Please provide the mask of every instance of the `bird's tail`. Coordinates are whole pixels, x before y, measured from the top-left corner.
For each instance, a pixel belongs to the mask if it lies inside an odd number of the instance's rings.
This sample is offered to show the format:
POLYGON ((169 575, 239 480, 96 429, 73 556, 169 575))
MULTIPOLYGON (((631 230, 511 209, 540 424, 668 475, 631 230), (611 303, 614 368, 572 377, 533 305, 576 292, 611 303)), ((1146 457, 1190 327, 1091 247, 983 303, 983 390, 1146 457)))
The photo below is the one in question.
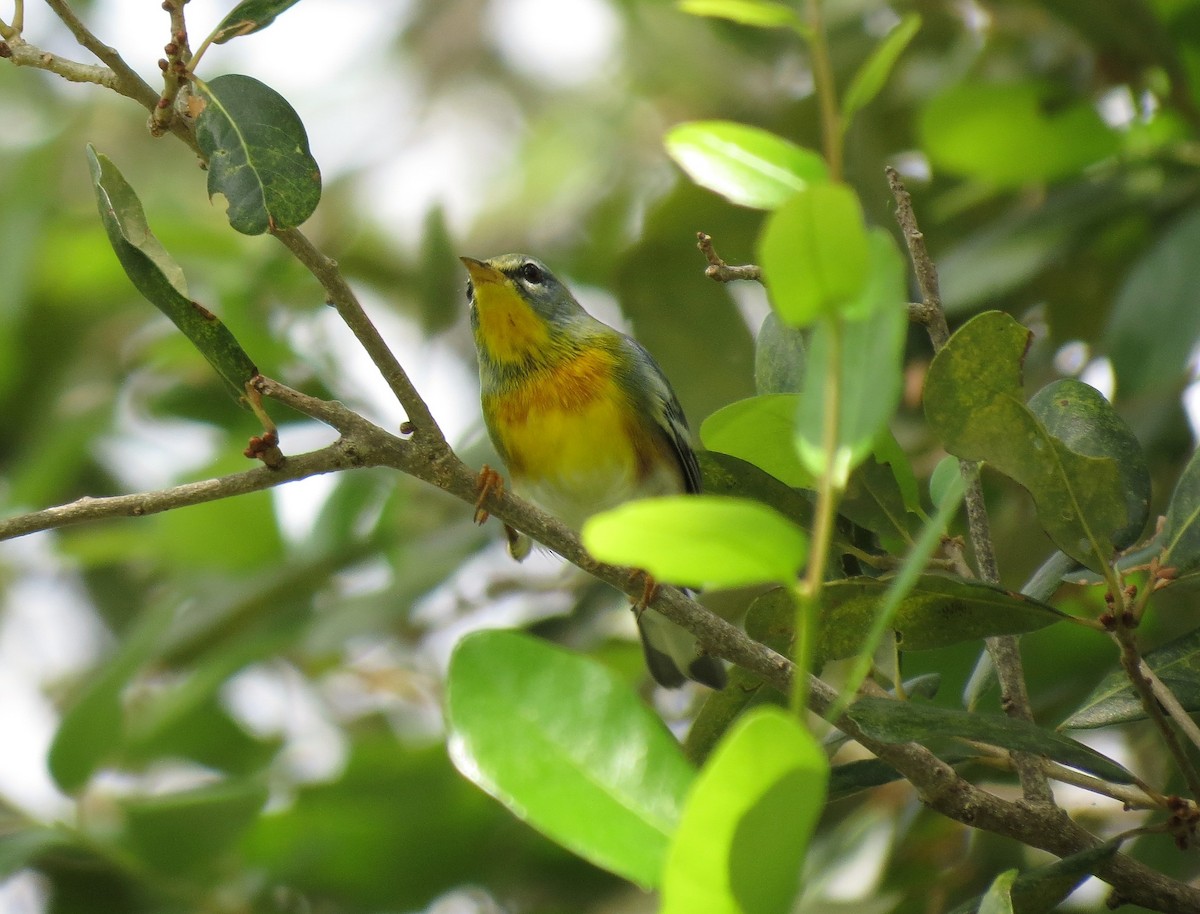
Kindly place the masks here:
POLYGON ((724 667, 720 660, 700 652, 698 641, 693 634, 655 610, 647 608, 638 615, 638 624, 648 669, 659 684, 668 688, 678 688, 689 678, 718 691, 725 686, 727 679, 724 667))

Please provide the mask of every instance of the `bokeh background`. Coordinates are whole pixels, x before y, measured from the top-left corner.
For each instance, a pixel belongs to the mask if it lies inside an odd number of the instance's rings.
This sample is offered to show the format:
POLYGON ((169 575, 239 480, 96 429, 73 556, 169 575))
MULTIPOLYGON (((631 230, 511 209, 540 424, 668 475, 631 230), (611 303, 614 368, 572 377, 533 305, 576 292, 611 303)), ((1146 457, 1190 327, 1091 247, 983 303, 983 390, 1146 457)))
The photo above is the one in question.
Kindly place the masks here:
MULTIPOLYGON (((495 524, 479 530, 462 504, 394 473, 361 471, 159 516, 72 528, 0 544, 0 911, 651 911, 655 901, 541 838, 458 776, 445 756, 440 708, 442 676, 454 640, 477 625, 523 625, 603 658, 627 674, 681 731, 700 696, 652 692, 621 601, 542 554, 520 569, 505 560, 495 524), (46 761, 64 710, 89 699, 124 709, 93 722, 112 731, 103 766, 76 795, 63 794, 46 761), (204 810, 172 803, 170 792, 200 784, 227 792, 204 810)), ((820 137, 808 54, 793 35, 691 17, 662 0, 303 0, 265 31, 209 50, 200 75, 246 72, 284 93, 306 124, 326 192, 306 231, 342 268, 464 458, 477 465, 493 457, 482 433, 459 255, 533 252, 567 280, 590 311, 636 334, 665 367, 693 423, 754 389, 753 340, 768 305, 760 287, 707 281, 694 235, 708 231, 729 262, 750 262, 762 217, 692 185, 665 155, 663 132, 682 121, 720 117, 755 124, 816 149, 820 137)), ((1194 349, 1200 334, 1200 4, 1194 0, 827 0, 826 17, 840 86, 903 13, 920 12, 924 25, 881 93, 846 134, 848 174, 873 223, 895 229, 882 166, 894 163, 909 183, 954 323, 986 307, 1008 309, 1038 333, 1026 367, 1031 392, 1058 375, 1080 375, 1110 395, 1149 453, 1159 510, 1194 446, 1194 349)), ((83 151, 88 142, 112 158, 141 196, 153 230, 186 271, 194 298, 221 315, 263 372, 314 394, 337 398, 393 429, 405 418, 311 279, 272 238, 235 235, 190 152, 171 138, 150 138, 142 109, 106 91, 0 62, 0 508, 5 514, 238 471, 254 419, 230 400, 205 362, 126 281, 99 223, 83 151)), ((812 856, 804 911, 938 912, 985 886, 1002 867, 1045 862, 1017 846, 928 815, 900 784, 831 807, 812 856)), ((1104 643, 1052 629, 1024 641, 1037 714, 1050 722, 1085 694, 1114 661, 1104 643)), ((94 0, 74 7, 154 85, 168 18, 151 0, 94 0)), ((1004 583, 1017 588, 1050 550, 1021 491, 987 478, 1004 583)), ((894 429, 923 476, 940 457, 920 423, 919 388, 929 344, 915 331, 910 346, 911 391, 894 429)), ((954 705, 976 656, 967 648, 914 657, 913 672, 942 672, 941 700, 954 705)), ((44 5, 27 3, 26 40, 56 54, 88 59, 44 5)), ((1145 634, 1150 646, 1197 626, 1187 595, 1163 599, 1145 634)), ((1136 727, 1128 739, 1095 738, 1142 771, 1160 771, 1151 743, 1136 727)), ((332 440, 330 431, 279 414, 284 450, 296 453, 332 440)), ((1084 820, 1101 830, 1130 827, 1115 802, 1078 798, 1084 820)), ((234 4, 194 0, 187 7, 193 46, 234 4)), ((1164 839, 1135 850, 1175 874, 1196 868, 1164 839)), ((1073 909, 1093 910, 1103 892, 1089 884, 1073 909)), ((1082 589, 1062 597, 1084 613, 1097 599, 1082 589)))

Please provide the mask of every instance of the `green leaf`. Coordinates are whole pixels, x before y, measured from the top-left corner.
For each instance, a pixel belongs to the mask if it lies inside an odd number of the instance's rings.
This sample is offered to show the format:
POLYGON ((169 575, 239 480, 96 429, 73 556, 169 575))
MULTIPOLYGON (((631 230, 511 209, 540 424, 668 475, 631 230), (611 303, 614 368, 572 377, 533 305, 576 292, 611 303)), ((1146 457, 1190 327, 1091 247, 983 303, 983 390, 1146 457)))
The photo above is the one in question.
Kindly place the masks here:
POLYGON ((858 298, 867 285, 871 254, 861 206, 855 193, 844 184, 811 185, 798 193, 769 216, 758 243, 758 257, 774 307, 788 325, 803 326, 814 323, 818 318, 835 314, 858 298))
POLYGON ((50 746, 48 764, 51 775, 62 790, 71 794, 83 787, 100 764, 120 749, 124 728, 122 697, 125 687, 161 646, 162 639, 174 614, 165 608, 145 615, 124 639, 119 650, 98 673, 93 674, 86 689, 66 711, 50 746))
POLYGON ((1146 525, 1150 509, 1151 483, 1148 465, 1140 444, 1129 427, 1098 390, 1076 379, 1064 378, 1048 384, 1029 400, 1028 406, 1049 432, 1075 453, 1090 457, 1108 457, 1116 462, 1129 523, 1112 534, 1113 545, 1120 550, 1137 541, 1146 525))
POLYGON ((245 384, 259 372, 232 334, 216 316, 188 297, 186 281, 181 270, 150 230, 142 206, 135 193, 112 162, 89 145, 87 155, 100 215, 110 242, 128 277, 141 294, 157 307, 183 332, 226 382, 235 397, 241 397, 245 391, 245 384))
POLYGON ((768 0, 680 0, 677 7, 683 12, 698 16, 726 19, 744 25, 763 28, 773 28, 788 27, 803 29, 802 23, 793 9, 785 3, 768 0))
MULTIPOLYGON (((1118 667, 1101 680, 1073 714, 1059 726, 1065 729, 1089 729, 1145 719, 1147 715, 1137 694, 1124 671, 1118 667)), ((1188 712, 1200 712, 1200 629, 1196 629, 1144 655, 1145 662, 1188 712)))
POLYGON ((54 828, 36 825, 9 829, 7 826, 0 834, 0 883, 5 882, 16 873, 33 865, 42 855, 61 849, 70 847, 71 840, 67 832, 54 828))
POLYGON ((196 79, 196 91, 205 104, 196 122, 196 138, 208 161, 208 195, 224 194, 228 204, 227 216, 233 229, 251 235, 299 226, 314 212, 321 195, 320 169, 310 153, 307 135, 301 120, 289 103, 273 89, 250 77, 231 73, 206 83, 196 79))
POLYGON ((789 486, 745 460, 715 451, 699 451, 697 455, 703 481, 702 491, 707 495, 749 498, 771 507, 803 529, 808 529, 812 526, 814 515, 812 502, 805 494, 789 486))
POLYGON ((191 790, 162 795, 124 798, 120 803, 125 819, 125 837, 135 852, 151 866, 163 872, 174 874, 205 869, 218 854, 229 849, 257 818, 268 797, 267 787, 257 777, 252 779, 225 781, 191 790))
POLYGON ((1006 313, 992 311, 981 314, 960 328, 934 359, 927 376, 924 399, 926 418, 949 452, 968 460, 983 460, 1025 487, 1034 499, 1039 522, 1060 549, 1087 566, 1097 570, 1112 557, 1112 535, 1129 524, 1120 475, 1114 460, 1078 455, 1049 432, 1023 402, 1021 368, 1030 333, 1006 313))
MULTIPOLYGON (((899 647, 906 651, 929 650, 997 635, 1018 634, 1035 630, 1072 618, 1050 606, 991 585, 936 575, 922 575, 898 607, 892 623, 899 647)), ((891 584, 890 579, 861 577, 829 582, 822 591, 822 615, 818 654, 826 659, 842 659, 856 653, 885 593, 891 584)))
POLYGON ((981 899, 978 910, 979 914, 1014 914, 1014 908, 1011 893, 1012 887, 1017 877, 1018 871, 1013 868, 997 876, 981 899))
POLYGON ((458 770, 533 827, 593 863, 647 888, 658 885, 669 841, 679 823, 684 797, 695 773, 658 717, 643 705, 637 695, 603 666, 522 634, 504 631, 481 631, 464 637, 452 656, 448 679, 448 711, 453 759, 458 770))
POLYGON ((806 556, 807 542, 804 532, 780 513, 758 502, 735 498, 691 495, 650 498, 630 502, 590 518, 583 526, 582 540, 589 553, 601 561, 641 568, 662 582, 693 587, 729 587, 763 583, 787 583, 793 581, 806 556))
POLYGON ((671 129, 664 138, 667 152, 686 173, 699 185, 720 194, 733 203, 757 209, 772 210, 812 184, 825 184, 828 180, 828 169, 820 156, 770 132, 751 126, 729 121, 699 121, 681 124, 671 129))
POLYGON ((696 780, 687 800, 680 826, 668 853, 662 888, 662 914, 785 914, 793 909, 806 848, 824 805, 829 768, 825 754, 806 729, 790 713, 765 706, 743 716, 722 740, 696 780))
POLYGON ((755 340, 755 366, 754 370, 756 393, 762 395, 798 393, 802 391, 807 356, 806 333, 783 323, 776 311, 770 311, 764 319, 755 340))
POLYGON ((909 13, 884 38, 855 74, 845 94, 842 106, 845 126, 849 124, 854 113, 863 108, 878 95, 900 56, 920 29, 922 21, 918 14, 909 13))
POLYGON ((847 320, 836 317, 820 322, 812 333, 804 388, 807 394, 802 398, 797 427, 797 447, 802 463, 814 475, 820 475, 829 461, 837 485, 844 488, 852 471, 871 451, 898 406, 902 388, 903 355, 908 326, 903 263, 894 242, 887 233, 877 229, 870 232, 870 270, 864 292, 844 309, 847 320), (839 387, 837 437, 831 453, 824 448, 825 418, 832 382, 839 387), (830 370, 835 348, 841 353, 835 382, 830 370))
POLYGON ((1168 228, 1135 264, 1118 291, 1103 337, 1112 358, 1118 389, 1125 396, 1172 390, 1186 379, 1188 362, 1200 332, 1200 310, 1194 306, 1200 298, 1200 273, 1193 268, 1192 257, 1200 247, 1200 210, 1193 210, 1168 228))
POLYGON ((1029 82, 1003 85, 965 84, 953 87, 930 101, 918 121, 922 146, 937 168, 982 180, 1001 187, 1018 187, 1041 181, 1053 181, 1080 173, 1087 167, 1118 152, 1119 135, 1105 124, 1090 100, 1064 104, 1047 97, 1049 91, 1040 84, 1029 82))
POLYGON ((891 743, 915 741, 922 742, 950 737, 978 742, 1053 759, 1066 765, 1118 783, 1133 783, 1133 776, 1120 765, 1088 747, 1031 723, 1002 715, 937 707, 879 698, 859 698, 846 712, 870 737, 891 743))
POLYGON ((1181 574, 1195 569, 1200 563, 1200 451, 1196 451, 1182 472, 1169 502, 1163 534, 1162 566, 1174 568, 1181 574))
POLYGON ((242 0, 219 24, 212 34, 212 43, 223 44, 235 37, 251 34, 270 25, 276 17, 294 5, 299 0, 242 0))
POLYGON ((767 394, 740 400, 723 407, 705 419, 700 428, 701 441, 707 449, 738 457, 758 467, 787 485, 797 488, 813 488, 815 477, 801 464, 795 445, 795 432, 801 397, 795 394, 767 394))
POLYGON ((908 459, 888 429, 876 441, 870 459, 864 459, 849 477, 838 511, 857 524, 877 534, 886 549, 899 555, 913 539, 919 519, 923 517, 915 477, 908 459))

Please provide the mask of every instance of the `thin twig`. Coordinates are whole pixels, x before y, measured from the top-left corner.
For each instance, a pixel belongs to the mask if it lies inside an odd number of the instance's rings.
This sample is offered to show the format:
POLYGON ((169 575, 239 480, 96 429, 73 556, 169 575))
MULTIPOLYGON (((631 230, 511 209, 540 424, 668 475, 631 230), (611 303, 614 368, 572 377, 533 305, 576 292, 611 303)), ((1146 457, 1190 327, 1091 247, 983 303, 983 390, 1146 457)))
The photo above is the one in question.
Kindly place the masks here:
POLYGON ((151 115, 150 131, 153 136, 162 136, 169 128, 175 114, 175 104, 180 91, 187 85, 189 78, 189 64, 192 56, 189 44, 184 11, 186 0, 164 0, 162 7, 170 13, 170 39, 164 47, 165 58, 158 61, 165 77, 163 89, 151 115))
POLYGON ((1139 669, 1151 687, 1154 695, 1171 719, 1196 747, 1200 749, 1200 729, 1174 693, 1153 671, 1142 656, 1139 660, 1139 669))
POLYGON ((307 237, 296 228, 276 230, 275 235, 309 270, 325 289, 328 299, 365 349, 405 411, 414 428, 414 438, 423 446, 438 452, 448 452, 449 448, 439 426, 403 368, 363 309, 355 294, 338 269, 338 264, 315 247, 307 237))
POLYGON ((119 80, 115 73, 107 67, 79 62, 46 52, 39 48, 29 44, 17 34, 0 44, 0 58, 9 58, 14 65, 45 70, 71 82, 80 83, 90 83, 117 90, 119 80))
POLYGON ((1157 730, 1187 784, 1193 799, 1200 800, 1200 774, 1192 762, 1165 714, 1150 680, 1145 674, 1150 671, 1142 659, 1134 633, 1117 615, 1111 632, 1120 650, 1120 662, 1144 709, 1157 730))
POLYGON ((712 238, 704 232, 697 232, 697 246, 704 255, 708 264, 704 274, 715 281, 724 283, 736 280, 747 280, 763 282, 762 270, 758 265, 752 264, 737 266, 730 265, 717 255, 714 248, 712 238))
MULTIPOLYGON (((926 327, 935 351, 940 350, 950 338, 941 298, 936 267, 930 257, 917 221, 911 198, 898 173, 892 166, 886 166, 886 175, 897 206, 896 217, 902 231, 922 296, 921 308, 917 316, 926 327)), ((970 535, 980 579, 989 584, 999 584, 999 576, 986 506, 976 461, 959 460, 960 471, 966 485, 964 498, 970 535)), ((1034 722, 1017 636, 1001 636, 984 639, 1000 684, 1002 708, 1009 717, 1034 722)), ((1038 759, 1025 753, 1015 753, 1014 758, 1026 800, 1031 803, 1054 804, 1053 795, 1038 759)))
POLYGON ((149 110, 153 109, 158 94, 125 62, 116 49, 103 43, 82 23, 66 0, 46 0, 47 5, 67 27, 80 45, 91 52, 114 72, 118 81, 118 91, 136 100, 149 110))

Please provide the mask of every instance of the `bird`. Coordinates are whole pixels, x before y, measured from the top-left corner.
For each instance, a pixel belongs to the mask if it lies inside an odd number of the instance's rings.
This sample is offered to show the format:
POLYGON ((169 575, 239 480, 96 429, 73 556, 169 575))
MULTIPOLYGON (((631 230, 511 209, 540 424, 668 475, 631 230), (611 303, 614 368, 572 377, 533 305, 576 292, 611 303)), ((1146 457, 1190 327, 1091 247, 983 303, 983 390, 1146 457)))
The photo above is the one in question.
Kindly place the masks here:
MULTIPOLYGON (((661 367, 639 342, 590 315, 544 263, 526 254, 510 253, 488 259, 460 258, 468 273, 467 296, 479 367, 482 411, 488 433, 507 470, 512 489, 578 532, 589 517, 635 498, 701 492, 701 475, 684 412, 661 367)), ((674 689, 690 679, 715 689, 724 688, 727 673, 720 660, 701 651, 695 636, 642 602, 636 614, 648 670, 660 685, 674 689)), ((521 562, 533 546, 529 538, 507 527, 509 555, 521 562)), ((480 480, 484 491, 489 483, 486 469, 480 480)))

